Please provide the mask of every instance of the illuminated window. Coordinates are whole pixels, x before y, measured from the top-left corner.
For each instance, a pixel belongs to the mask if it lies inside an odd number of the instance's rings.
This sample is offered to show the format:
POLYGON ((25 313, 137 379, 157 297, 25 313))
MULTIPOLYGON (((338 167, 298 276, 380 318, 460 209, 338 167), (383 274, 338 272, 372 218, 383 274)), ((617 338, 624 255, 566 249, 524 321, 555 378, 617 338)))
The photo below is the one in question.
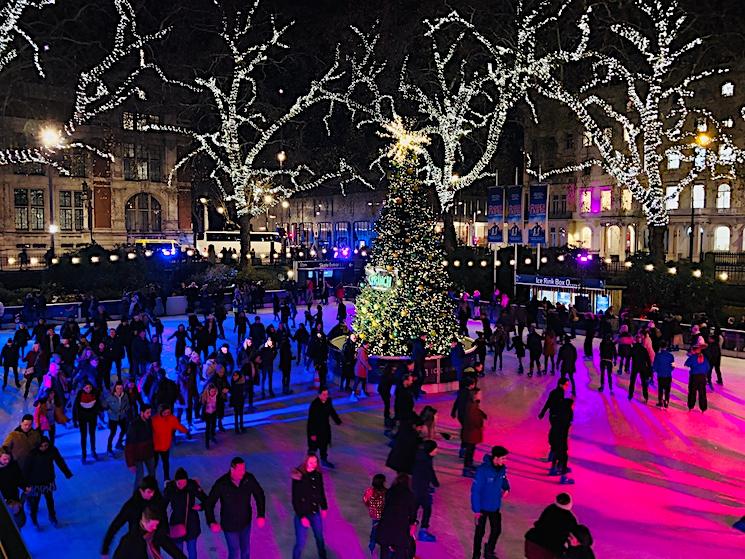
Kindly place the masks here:
POLYGON ((601 211, 611 211, 612 198, 611 189, 601 190, 600 202, 601 200, 601 211))
POLYGON ((721 95, 724 97, 732 97, 734 94, 735 87, 733 83, 731 82, 726 82, 722 85, 721 90, 721 95))
POLYGON ((702 147, 696 147, 694 151, 695 151, 694 162, 695 167, 699 170, 703 169, 706 165, 706 149, 702 147))
POLYGON ((581 192, 580 209, 580 213, 590 213, 592 204, 592 191, 588 189, 589 190, 582 190, 581 192))
POLYGON ((583 147, 589 147, 593 144, 591 132, 585 131, 582 138, 582 143, 583 147))
POLYGON ((715 228, 714 237, 714 251, 720 251, 725 252, 730 250, 730 231, 729 227, 725 226, 719 226, 715 228))
POLYGON ((668 152, 667 155, 667 166, 668 170, 675 170, 680 168, 680 160, 681 162, 680 154, 676 152, 668 152))
POLYGON ((733 128, 734 126, 734 120, 731 118, 726 118, 722 123, 722 125, 726 128, 733 128))
POLYGON ((609 142, 612 141, 612 128, 610 127, 606 127, 604 128, 603 129, 603 135, 609 142))
POLYGON ((679 189, 675 186, 668 186, 666 189, 666 193, 665 206, 667 210, 675 210, 679 209, 679 189))
POLYGON ((732 146, 721 144, 718 151, 719 157, 720 162, 725 165, 732 164, 735 162, 735 155, 732 146))
POLYGON ((707 132, 708 128, 708 124, 706 118, 701 117, 696 119, 696 127, 698 132, 707 132))
POLYGON ((718 186, 717 192, 716 207, 719 209, 730 209, 731 205, 731 189, 730 185, 725 183, 718 186))
POLYGON ((701 209, 705 207, 705 186, 702 184, 694 184, 693 187, 693 208, 697 209, 701 209))
POLYGON ((622 210, 627 211, 631 211, 632 207, 632 196, 631 192, 628 188, 622 189, 621 202, 621 206, 622 210))

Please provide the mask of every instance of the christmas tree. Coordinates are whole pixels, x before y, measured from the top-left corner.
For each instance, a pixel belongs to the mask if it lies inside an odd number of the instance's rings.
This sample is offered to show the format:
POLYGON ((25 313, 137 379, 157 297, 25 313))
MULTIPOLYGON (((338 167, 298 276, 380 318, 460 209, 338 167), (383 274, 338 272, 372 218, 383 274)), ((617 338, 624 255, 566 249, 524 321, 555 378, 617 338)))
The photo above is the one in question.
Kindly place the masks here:
POLYGON ((366 270, 367 281, 356 301, 356 315, 353 327, 360 337, 370 343, 370 354, 389 356, 408 355, 410 341, 426 332, 433 352, 447 355, 450 340, 457 332, 453 301, 447 295, 450 284, 444 261, 445 254, 441 246, 441 235, 436 233, 433 213, 426 192, 417 178, 417 154, 427 139, 425 135, 405 131, 400 119, 385 128, 396 141, 388 153, 391 163, 388 195, 380 216, 375 225, 377 235, 371 254, 371 261, 366 270))

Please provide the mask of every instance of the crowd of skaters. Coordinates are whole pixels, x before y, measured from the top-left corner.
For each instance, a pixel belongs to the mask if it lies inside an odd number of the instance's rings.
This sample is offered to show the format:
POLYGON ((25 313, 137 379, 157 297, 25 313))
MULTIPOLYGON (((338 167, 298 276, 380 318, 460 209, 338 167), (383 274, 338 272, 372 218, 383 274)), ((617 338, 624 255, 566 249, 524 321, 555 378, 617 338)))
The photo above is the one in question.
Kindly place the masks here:
MULTIPOLYGON (((272 375, 278 357, 284 395, 289 393, 292 360, 313 368, 322 387, 310 406, 307 427, 307 456, 291 474, 296 540, 293 556, 300 558, 309 530, 313 532, 319 557, 326 557, 322 523, 327 507, 321 469, 335 469, 327 454, 331 441, 331 421, 342 424, 326 387, 330 338, 347 335, 341 354, 340 391, 351 392, 351 401, 367 397, 368 345, 346 329, 346 306, 338 297, 337 324, 326 335, 321 304, 328 303, 329 294, 313 309, 313 286, 305 294, 307 310, 297 325, 297 299, 292 296, 272 301, 275 324, 264 325, 258 316, 248 320, 257 287, 236 288, 233 301, 238 348, 224 342, 225 307, 211 296, 199 300, 204 320, 194 313, 169 336, 175 339, 175 382, 161 366, 164 327, 138 293, 128 298, 128 312, 116 328, 108 328, 109 317, 100 305, 88 316, 86 333, 71 319, 57 331, 41 317, 30 331, 22 322, 3 350, 4 378, 11 370, 20 389, 15 353, 27 362, 25 398, 34 379, 39 383, 33 415, 24 416, 18 428, 8 435, 0 455, 0 471, 5 499, 16 504, 26 494, 33 523, 38 526, 39 499, 44 495, 52 524, 57 523, 54 507, 55 465, 69 478, 72 474, 53 443, 57 424, 70 422, 80 430, 81 462, 97 461, 95 430, 108 424, 107 455, 116 459, 120 449, 134 474, 135 492, 109 528, 101 554, 107 555, 114 536, 125 524, 128 528, 114 557, 151 557, 160 547, 176 558, 184 547, 191 558, 195 557, 199 526, 198 511, 204 508, 211 531, 224 531, 230 557, 248 557, 252 499, 256 502, 258 527, 265 517, 265 495, 241 458, 234 458, 226 475, 217 480, 208 495, 181 467, 170 478, 170 452, 175 431, 190 437, 197 418, 204 422, 204 446, 216 445, 227 407, 233 407, 235 434, 244 433, 244 414, 254 412, 254 398, 274 398, 272 375), (162 495, 154 476, 160 462, 166 484, 162 495), (238 502, 244 516, 225 513, 238 502), (214 507, 221 503, 221 522, 215 522, 214 507), (122 365, 125 358, 129 366, 126 377, 122 365)), ((523 357, 530 356, 528 376, 560 372, 560 379, 540 415, 549 412, 550 474, 569 484, 568 441, 573 401, 577 351, 560 326, 548 324, 540 335, 533 323, 522 324, 518 313, 501 309, 494 324, 486 312, 477 317, 483 325, 476 338, 477 362, 473 368, 462 368, 464 351, 460 341, 454 338, 450 356, 461 386, 451 412, 461 424, 461 453, 464 476, 473 478, 472 506, 475 517, 474 557, 480 557, 487 522, 491 531, 482 555, 491 559, 501 530, 501 501, 509 492, 505 463, 508 451, 496 445, 475 468, 475 448, 484 441, 485 420, 478 381, 488 371, 487 352, 493 352, 492 371, 502 368, 502 352, 515 350, 519 363, 517 374, 524 374, 523 357)), ((412 342, 411 359, 398 368, 386 367, 377 388, 384 405, 384 426, 391 448, 386 465, 396 473, 388 489, 383 474, 375 476, 363 499, 371 519, 370 549, 389 557, 412 557, 415 540, 430 542, 437 538, 429 531, 434 491, 439 484, 433 463, 438 450, 435 410, 431 405, 415 411, 416 400, 421 396, 428 337, 424 333, 412 342)), ((638 375, 645 400, 652 371, 658 375, 659 407, 668 407, 672 360, 662 333, 652 323, 630 337, 628 324, 620 324, 614 333, 612 308, 586 329, 585 357, 592 357, 594 332, 600 332, 601 390, 612 385, 613 366, 630 375, 630 399, 638 375)), ((570 521, 571 497, 562 493, 526 536, 526 558, 592 556, 589 529, 570 521)), ((706 385, 711 386, 712 369, 721 378, 715 351, 722 343, 702 325, 694 326, 689 358, 693 402, 706 410, 706 385)), ((19 520, 25 508, 14 505, 19 520)))

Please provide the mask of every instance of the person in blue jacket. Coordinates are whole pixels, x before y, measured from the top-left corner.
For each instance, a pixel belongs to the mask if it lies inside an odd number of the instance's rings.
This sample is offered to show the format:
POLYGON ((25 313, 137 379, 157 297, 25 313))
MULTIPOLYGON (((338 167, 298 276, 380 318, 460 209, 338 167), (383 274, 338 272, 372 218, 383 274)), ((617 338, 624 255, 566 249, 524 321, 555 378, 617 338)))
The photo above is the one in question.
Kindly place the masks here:
POLYGON ((707 384, 707 377, 710 366, 708 360, 703 352, 707 346, 702 337, 694 343, 684 365, 690 368, 687 404, 689 412, 695 407, 698 395, 698 404, 702 412, 705 412, 708 406, 706 390, 707 384))
POLYGON ((660 342, 660 350, 655 356, 652 367, 653 373, 657 375, 658 389, 658 400, 657 407, 662 407, 667 408, 669 404, 673 367, 674 369, 674 357, 668 349, 668 343, 664 340, 660 342))
POLYGON ((477 470, 471 489, 471 505, 475 518, 476 527, 474 536, 473 559, 481 559, 481 545, 486 529, 487 519, 490 524, 490 533, 484 549, 484 559, 496 559, 495 549, 497 541, 501 533, 501 510, 502 499, 508 495, 510 488, 505 465, 508 450, 501 446, 494 446, 489 454, 484 455, 483 463, 477 470))

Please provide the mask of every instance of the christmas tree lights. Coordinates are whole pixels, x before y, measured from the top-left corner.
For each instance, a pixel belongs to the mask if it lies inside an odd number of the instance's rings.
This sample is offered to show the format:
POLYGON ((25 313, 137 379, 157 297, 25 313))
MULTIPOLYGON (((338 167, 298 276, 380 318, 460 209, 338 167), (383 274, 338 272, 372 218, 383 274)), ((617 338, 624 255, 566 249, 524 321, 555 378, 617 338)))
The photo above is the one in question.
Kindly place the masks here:
POLYGON ((377 234, 367 270, 368 278, 356 300, 356 312, 353 327, 361 339, 369 341, 371 354, 387 356, 401 356, 410 354, 409 343, 421 333, 426 333, 433 353, 448 354, 450 341, 457 333, 457 325, 454 314, 454 303, 447 295, 450 285, 445 262, 445 254, 440 245, 440 235, 435 233, 435 222, 424 186, 417 177, 417 150, 426 144, 421 133, 409 132, 398 119, 389 126, 389 133, 397 139, 390 151, 392 169, 389 175, 389 187, 387 197, 375 226, 377 234))

